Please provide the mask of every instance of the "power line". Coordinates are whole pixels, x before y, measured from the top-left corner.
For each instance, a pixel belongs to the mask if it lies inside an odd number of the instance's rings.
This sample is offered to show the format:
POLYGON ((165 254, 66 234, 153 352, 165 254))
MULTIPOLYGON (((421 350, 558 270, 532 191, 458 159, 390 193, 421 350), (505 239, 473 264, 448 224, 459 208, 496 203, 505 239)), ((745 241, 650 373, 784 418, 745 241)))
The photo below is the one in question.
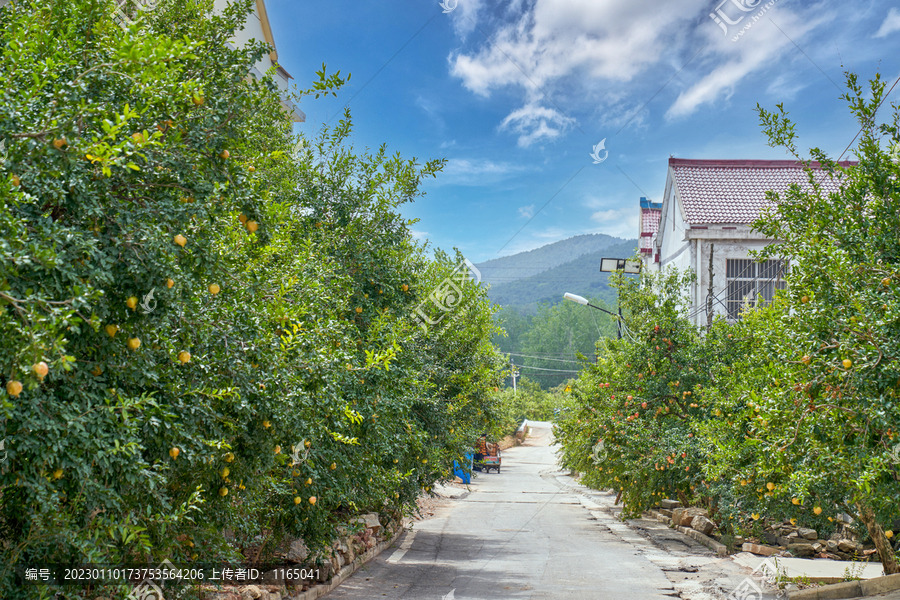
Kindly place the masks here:
POLYGON ((541 360, 545 360, 559 362, 563 362, 575 364, 582 364, 580 361, 568 360, 551 358, 540 356, 527 355, 509 352, 503 352, 509 355, 530 358, 541 360))
POLYGON ((533 369, 543 371, 550 371, 560 373, 581 373, 581 371, 567 370, 550 369, 535 367, 524 365, 514 365, 518 369, 524 368, 529 369, 533 369))

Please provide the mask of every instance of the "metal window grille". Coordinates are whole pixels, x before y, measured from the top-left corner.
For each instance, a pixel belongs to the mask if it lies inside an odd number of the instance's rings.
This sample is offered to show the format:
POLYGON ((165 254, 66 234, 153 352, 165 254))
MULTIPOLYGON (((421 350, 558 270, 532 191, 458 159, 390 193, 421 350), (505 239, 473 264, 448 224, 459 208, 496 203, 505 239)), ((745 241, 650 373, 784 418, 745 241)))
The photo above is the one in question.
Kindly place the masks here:
POLYGON ((739 320, 741 311, 745 306, 749 308, 756 306, 758 301, 765 303, 772 301, 776 290, 786 289, 785 273, 787 265, 784 260, 770 260, 759 262, 749 259, 727 259, 726 264, 727 296, 726 306, 728 320, 739 320))

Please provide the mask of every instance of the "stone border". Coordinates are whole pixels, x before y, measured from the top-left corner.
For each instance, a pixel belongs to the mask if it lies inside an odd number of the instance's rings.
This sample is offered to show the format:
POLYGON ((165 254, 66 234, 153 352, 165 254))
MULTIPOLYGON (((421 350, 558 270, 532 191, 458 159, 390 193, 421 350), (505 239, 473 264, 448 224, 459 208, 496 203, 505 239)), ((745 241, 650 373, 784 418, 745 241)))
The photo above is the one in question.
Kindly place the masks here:
POLYGON ((789 600, 834 600, 872 596, 900 589, 900 574, 894 574, 865 580, 852 581, 802 590, 789 594, 789 600))
MULTIPOLYGON (((693 529, 681 526, 676 526, 673 528, 681 533, 686 535, 712 550, 720 557, 724 557, 728 555, 727 547, 719 542, 693 529)), ((673 522, 671 518, 666 516, 654 509, 650 509, 645 513, 654 518, 658 521, 671 526, 673 522)))
POLYGON ((294 596, 285 596, 283 600, 314 600, 328 593, 336 588, 366 563, 377 556, 384 550, 392 545, 401 535, 407 531, 406 527, 401 527, 390 539, 381 542, 361 555, 357 556, 351 563, 343 567, 326 583, 314 586, 309 589, 294 596))

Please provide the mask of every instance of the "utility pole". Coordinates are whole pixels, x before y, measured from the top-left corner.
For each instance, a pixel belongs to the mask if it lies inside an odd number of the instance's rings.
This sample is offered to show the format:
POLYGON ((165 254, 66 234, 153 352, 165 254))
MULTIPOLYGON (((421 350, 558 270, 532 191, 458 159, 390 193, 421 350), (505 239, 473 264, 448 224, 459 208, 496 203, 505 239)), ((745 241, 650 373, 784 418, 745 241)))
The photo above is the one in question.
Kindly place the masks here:
POLYGON ((714 275, 713 264, 714 244, 711 243, 710 247, 709 264, 709 283, 707 301, 707 333, 711 330, 713 319, 713 279, 714 275))
POLYGON ((513 361, 512 357, 510 357, 511 373, 512 382, 514 390, 514 396, 518 395, 517 394, 516 384, 516 380, 518 373, 516 367, 513 361))

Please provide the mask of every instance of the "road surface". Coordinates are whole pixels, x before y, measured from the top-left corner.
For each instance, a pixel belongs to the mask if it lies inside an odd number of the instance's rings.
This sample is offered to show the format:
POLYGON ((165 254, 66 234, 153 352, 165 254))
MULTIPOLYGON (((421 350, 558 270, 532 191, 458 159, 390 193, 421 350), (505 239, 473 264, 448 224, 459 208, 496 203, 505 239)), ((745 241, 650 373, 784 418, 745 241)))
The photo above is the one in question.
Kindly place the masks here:
POLYGON ((545 600, 648 600, 678 597, 664 572, 633 544, 624 541, 593 517, 576 493, 559 485, 550 424, 532 424, 532 434, 523 445, 503 452, 501 473, 478 474, 470 495, 438 510, 433 518, 418 523, 397 542, 326 596, 327 600, 370 600, 378 598, 413 600, 501 600, 512 599, 545 600))

